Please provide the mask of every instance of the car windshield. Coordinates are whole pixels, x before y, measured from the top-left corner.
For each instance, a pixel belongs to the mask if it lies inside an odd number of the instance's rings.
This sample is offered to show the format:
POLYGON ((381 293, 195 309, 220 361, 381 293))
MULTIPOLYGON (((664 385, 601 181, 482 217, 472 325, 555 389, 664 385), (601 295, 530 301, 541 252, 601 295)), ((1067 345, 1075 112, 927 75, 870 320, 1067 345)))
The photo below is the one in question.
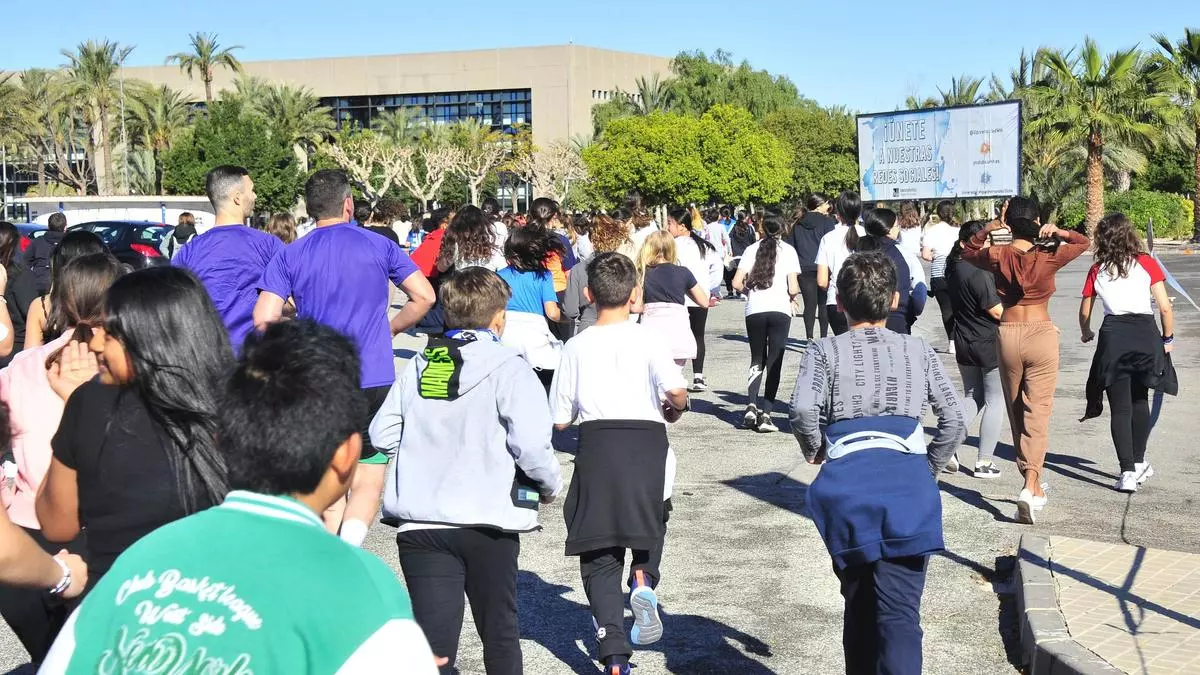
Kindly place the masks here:
POLYGON ((122 238, 122 233, 131 229, 133 234, 131 243, 141 243, 158 247, 170 233, 173 229, 169 226, 160 225, 118 224, 94 224, 86 227, 96 234, 108 245, 112 245, 122 238))
POLYGON ((133 243, 142 243, 151 245, 158 247, 171 232, 173 228, 169 226, 144 226, 136 228, 134 232, 133 243))

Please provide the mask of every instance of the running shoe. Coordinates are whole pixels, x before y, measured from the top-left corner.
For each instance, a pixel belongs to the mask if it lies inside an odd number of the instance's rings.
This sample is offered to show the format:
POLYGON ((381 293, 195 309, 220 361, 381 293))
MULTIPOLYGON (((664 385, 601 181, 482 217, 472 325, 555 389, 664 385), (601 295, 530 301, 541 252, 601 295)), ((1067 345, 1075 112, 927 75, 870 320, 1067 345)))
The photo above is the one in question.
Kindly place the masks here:
POLYGON ((955 453, 950 459, 943 469, 943 473, 953 474, 959 472, 960 466, 955 453))
POLYGON ((632 611, 634 622, 630 635, 630 642, 635 645, 646 645, 656 643, 663 635, 663 626, 658 611, 658 602, 656 592, 648 585, 644 585, 640 576, 640 572, 636 572, 637 584, 630 594, 630 607, 632 611))
POLYGON ((992 461, 976 463, 972 473, 973 477, 981 479, 991 479, 1000 477, 1001 473, 992 461))
POLYGON ((694 392, 703 392, 709 389, 703 376, 694 377, 693 382, 689 388, 689 391, 694 392))
POLYGON ((754 429, 757 427, 759 418, 759 412, 756 406, 752 405, 749 405, 746 410, 743 419, 743 428, 750 429, 754 429))
POLYGON ((772 422, 771 416, 763 412, 759 412, 757 420, 756 429, 759 433, 771 433, 779 431, 778 427, 772 422))
POLYGON ((1136 493, 1139 483, 1137 471, 1126 471, 1122 473, 1115 486, 1116 491, 1124 493, 1136 493))
POLYGON ((1151 477, 1155 475, 1153 467, 1147 462, 1135 463, 1135 472, 1137 475, 1137 482, 1139 485, 1144 483, 1151 477))
POLYGON ((1017 502, 1017 522, 1025 524, 1035 524, 1035 514, 1034 497, 1028 489, 1023 489, 1019 495, 1017 502))

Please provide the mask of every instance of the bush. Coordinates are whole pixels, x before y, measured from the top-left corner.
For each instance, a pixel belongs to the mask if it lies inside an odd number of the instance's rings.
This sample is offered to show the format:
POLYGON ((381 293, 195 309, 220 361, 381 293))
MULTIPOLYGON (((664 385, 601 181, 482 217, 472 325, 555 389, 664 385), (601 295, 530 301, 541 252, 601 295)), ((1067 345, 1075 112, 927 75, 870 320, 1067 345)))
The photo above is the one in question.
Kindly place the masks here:
MULTIPOLYGON (((1155 237, 1160 238, 1183 239, 1190 238, 1193 230, 1193 203, 1180 195, 1144 190, 1132 190, 1124 193, 1108 192, 1105 196, 1105 213, 1122 212, 1134 222, 1144 237, 1148 221, 1153 220, 1155 237)), ((1083 197, 1065 202, 1058 212, 1058 224, 1065 228, 1073 228, 1084 222, 1086 215, 1086 205, 1083 197)))

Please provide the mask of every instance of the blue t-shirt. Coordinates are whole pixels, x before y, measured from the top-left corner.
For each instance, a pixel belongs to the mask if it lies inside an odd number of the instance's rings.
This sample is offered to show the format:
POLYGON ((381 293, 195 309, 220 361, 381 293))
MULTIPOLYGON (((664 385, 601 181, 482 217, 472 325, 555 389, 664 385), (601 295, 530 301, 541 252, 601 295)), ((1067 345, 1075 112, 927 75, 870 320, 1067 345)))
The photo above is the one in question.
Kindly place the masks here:
POLYGON ((498 271, 498 275, 507 282, 511 290, 511 296, 506 309, 510 311, 544 314, 545 310, 544 303, 549 302, 557 302, 557 295, 555 291, 552 275, 548 272, 523 272, 510 267, 506 267, 498 271))
POLYGON ((389 280, 400 286, 410 275, 420 272, 417 267, 395 242, 349 223, 341 223, 317 228, 284 249, 270 261, 263 273, 259 288, 283 298, 294 297, 299 317, 312 319, 340 331, 355 343, 361 360, 361 387, 366 388, 390 386, 395 380, 391 331, 388 318, 389 280))
POLYGON ((259 282, 267 265, 284 246, 277 237, 242 225, 222 225, 193 238, 180 249, 172 262, 175 266, 187 269, 199 279, 208 292, 228 331, 231 344, 235 352, 239 352, 246 337, 253 328, 253 312, 257 299, 259 282))

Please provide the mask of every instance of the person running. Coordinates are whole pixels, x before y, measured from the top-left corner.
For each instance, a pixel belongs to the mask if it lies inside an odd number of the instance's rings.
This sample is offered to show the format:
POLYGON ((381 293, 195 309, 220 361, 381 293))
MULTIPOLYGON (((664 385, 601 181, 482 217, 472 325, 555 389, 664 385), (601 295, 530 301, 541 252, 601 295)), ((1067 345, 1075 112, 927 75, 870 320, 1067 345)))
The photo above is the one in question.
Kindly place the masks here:
POLYGON ((481 207, 484 217, 491 225, 494 234, 493 239, 494 249, 490 259, 505 260, 504 246, 509 234, 509 227, 504 221, 498 200, 492 197, 487 197, 482 202, 481 207))
POLYGON ((217 506, 157 529, 125 551, 67 624, 42 668, 44 673, 106 672, 111 668, 152 671, 167 660, 193 672, 364 673, 397 672, 431 675, 436 672, 434 657, 413 616, 408 596, 390 568, 373 555, 343 543, 325 532, 319 515, 348 491, 361 453, 360 421, 367 409, 355 347, 335 330, 306 319, 275 324, 247 338, 242 357, 221 389, 218 422, 221 455, 229 467, 230 491, 217 506))
POLYGON ((628 675, 632 646, 658 642, 663 632, 655 588, 658 584, 675 463, 666 434, 666 423, 677 421, 688 406, 686 383, 666 344, 646 327, 629 321, 630 310, 639 301, 636 268, 624 255, 612 252, 599 254, 588 264, 589 290, 599 309, 598 322, 567 343, 551 389, 550 406, 555 429, 564 430, 574 423, 579 423, 579 451, 563 511, 567 530, 565 555, 579 557, 581 575, 599 642, 598 654, 606 675, 628 675), (621 581, 627 549, 633 557, 628 581, 634 624, 626 640, 621 581))
POLYGON ((118 555, 144 535, 165 524, 219 503, 228 489, 226 464, 216 445, 216 400, 234 358, 221 319, 202 284, 188 272, 171 266, 139 270, 116 280, 106 294, 103 325, 92 326, 90 342, 69 342, 48 372, 50 385, 66 403, 59 428, 52 440, 53 458, 35 503, 37 519, 47 540, 68 543, 87 529, 86 554, 92 584, 102 579, 118 555))
POLYGON ((1145 456, 1152 425, 1149 401, 1149 389, 1172 395, 1178 394, 1178 380, 1169 356, 1175 344, 1173 309, 1166 290, 1164 270, 1155 259, 1146 253, 1134 225, 1124 214, 1114 213, 1100 220, 1095 231, 1095 257, 1085 282, 1079 315, 1082 342, 1089 343, 1096 337, 1090 326, 1095 301, 1098 297, 1103 305, 1104 316, 1086 387, 1087 403, 1084 421, 1102 415, 1104 394, 1109 401, 1111 420, 1110 429, 1121 473, 1114 488, 1119 492, 1132 493, 1155 473, 1145 456), (1153 317, 1155 304, 1161 318, 1161 332, 1153 317))
MULTIPOLYGON (((3 445, 11 448, 16 471, 13 477, 0 483, 0 503, 4 503, 8 520, 20 527, 50 555, 64 547, 51 543, 42 534, 35 507, 36 496, 50 466, 53 454, 52 441, 63 417, 64 402, 50 385, 46 363, 57 361, 58 353, 72 341, 86 344, 91 338, 91 326, 102 325, 104 298, 109 287, 123 272, 123 266, 106 252, 77 257, 56 273, 54 305, 67 324, 62 335, 43 345, 22 351, 9 366, 0 371, 0 397, 11 421, 11 442, 3 445)), ((61 604, 45 602, 41 591, 0 586, 0 612, 26 649, 34 663, 41 663, 55 636, 66 621, 69 610, 61 604)), ((83 552, 83 540, 77 539, 65 545, 73 553, 83 552)))
POLYGON ((267 265, 285 246, 281 240, 266 232, 248 227, 243 223, 252 215, 257 196, 254 190, 254 183, 245 168, 223 164, 210 170, 206 178, 206 193, 215 211, 215 226, 207 232, 197 236, 182 247, 171 264, 190 271, 202 282, 209 293, 229 333, 229 340, 236 354, 247 335, 254 329, 253 313, 258 297, 258 283, 267 265))
POLYGON ((922 241, 924 234, 921 227, 921 218, 915 202, 905 201, 900 204, 898 219, 898 223, 901 228, 897 240, 902 249, 920 260, 922 253, 922 241))
POLYGON ((727 299, 735 299, 743 296, 733 288, 733 280, 736 274, 739 262, 744 255, 745 250, 758 239, 758 235, 744 212, 738 212, 736 220, 731 223, 729 235, 731 256, 730 262, 724 273, 724 280, 727 291, 727 299))
POLYGON ((751 363, 748 376, 748 404, 743 419, 743 427, 765 433, 779 431, 771 418, 775 403, 790 328, 792 299, 800 292, 799 279, 801 267, 796 251, 781 239, 785 232, 784 222, 777 216, 765 218, 763 225, 763 238, 745 250, 734 279, 734 288, 746 293, 745 319, 751 354, 751 363), (765 377, 766 383, 761 409, 759 395, 765 377))
MULTIPOLYGON (((678 208, 669 211, 667 232, 675 239, 675 246, 678 263, 689 270, 703 289, 707 297, 711 297, 712 290, 720 285, 723 272, 723 260, 715 248, 695 231, 695 227, 702 227, 703 223, 694 223, 694 217, 688 209, 678 208)), ((692 297, 685 297, 690 329, 696 345, 695 353, 692 359, 693 378, 689 390, 695 392, 708 390, 703 371, 705 362, 705 332, 710 302, 701 303, 692 297)))
POLYGON ((53 290, 66 264, 77 257, 99 253, 108 253, 109 249, 98 235, 88 231, 76 230, 67 233, 51 255, 51 277, 50 292, 36 299, 30 306, 26 314, 27 322, 24 345, 26 350, 35 348, 59 336, 65 327, 62 321, 63 317, 55 312, 53 306, 53 290))
POLYGON ((945 273, 947 256, 959 240, 959 226, 955 219, 955 206, 952 200, 943 200, 937 204, 934 222, 925 231, 922 237, 922 257, 931 263, 931 295, 937 300, 945 332, 950 343, 950 352, 954 354, 953 331, 953 308, 945 273))
POLYGON ((527 227, 516 229, 510 236, 505 247, 508 265, 497 273, 510 286, 511 294, 507 304, 508 313, 505 332, 501 339, 504 345, 517 350, 537 373, 544 386, 548 388, 560 360, 562 343, 552 331, 549 322, 556 324, 563 319, 551 272, 546 263, 552 259, 551 247, 558 245, 556 236, 537 227, 527 227))
POLYGON ((668 347, 677 364, 683 366, 687 359, 697 357, 698 346, 690 321, 690 313, 685 303, 689 298, 698 306, 708 307, 709 294, 690 269, 679 264, 676 245, 679 240, 667 232, 662 231, 651 234, 645 241, 638 264, 643 307, 641 323, 657 333, 668 347))
MULTIPOLYGON (((581 264, 573 268, 568 283, 568 289, 563 300, 562 310, 567 319, 575 322, 574 333, 576 334, 595 324, 597 313, 596 307, 587 293, 587 264, 581 264)), ((632 244, 626 223, 627 217, 622 219, 614 218, 604 214, 599 214, 592 218, 589 235, 595 254, 607 252, 619 252, 636 263, 637 253, 632 250, 632 244)))
POLYGON ((827 291, 818 284, 817 260, 821 242, 838 224, 829 214, 833 206, 829 197, 823 193, 817 192, 809 196, 805 203, 805 213, 792 227, 785 240, 797 254, 801 265, 801 273, 799 277, 800 292, 803 303, 803 317, 807 340, 815 339, 814 327, 819 324, 820 337, 826 337, 828 332, 827 291))
POLYGON ((895 212, 885 208, 876 208, 865 211, 862 226, 864 233, 859 239, 855 250, 860 251, 878 250, 884 253, 897 269, 897 284, 898 304, 890 311, 886 324, 888 329, 898 333, 909 334, 911 326, 924 310, 928 293, 920 260, 899 246, 897 241, 900 231, 895 212))
POLYGON ((466 206, 457 212, 446 231, 436 264, 439 273, 444 273, 450 270, 461 270, 471 267, 483 267, 492 271, 497 271, 507 266, 506 257, 497 254, 496 235, 493 223, 489 221, 482 210, 474 206, 466 206))
POLYGON ((33 275, 18 258, 21 235, 19 231, 13 224, 0 221, 0 266, 5 272, 6 284, 2 298, 8 312, 13 331, 12 336, 12 347, 8 354, 0 357, 0 367, 8 365, 14 355, 23 349, 28 321, 28 310, 40 295, 33 275))
POLYGON ((1055 290, 1055 273, 1090 248, 1089 238, 1075 232, 1060 230, 1051 224, 1041 225, 1038 203, 1033 198, 1013 197, 999 217, 962 244, 963 259, 993 274, 998 295, 1004 307, 998 334, 999 368, 1018 466, 1025 482, 1017 500, 1019 522, 1033 524, 1036 511, 1048 504, 1041 477, 1048 446, 1049 424, 1059 369, 1059 331, 1050 318, 1048 304, 1055 290), (986 246, 990 232, 1011 229, 1013 243, 1005 246, 986 246))
POLYGON ((372 437, 394 457, 383 506, 384 517, 398 524, 397 542, 400 564, 413 600, 414 612, 435 653, 448 659, 441 672, 454 673, 466 593, 483 645, 484 664, 488 675, 523 673, 517 614, 517 580, 520 534, 538 530, 538 505, 551 503, 562 488, 560 468, 551 445, 551 420, 541 384, 519 353, 498 343, 505 328, 509 286, 492 271, 477 266, 452 275, 439 292, 446 312, 447 335, 430 340, 393 386, 371 427, 372 437))
POLYGON ((39 294, 44 295, 49 292, 51 284, 51 261, 54 251, 64 238, 68 220, 62 212, 55 212, 48 217, 46 230, 41 237, 34 239, 24 253, 24 260, 31 274, 39 294))
POLYGON ((861 199, 857 192, 845 191, 838 196, 833 209, 838 222, 837 226, 821 238, 815 261, 817 284, 818 288, 826 289, 826 313, 829 325, 835 336, 846 332, 849 328, 845 318, 837 306, 837 292, 836 281, 843 262, 856 247, 858 239, 864 232, 858 223, 862 210, 861 199))
POLYGON ((446 206, 433 211, 422 228, 426 233, 419 245, 412 253, 412 260, 424 276, 431 280, 436 279, 438 272, 436 264, 439 258, 446 231, 455 215, 455 210, 446 206))
POLYGON ((627 220, 634 251, 640 252, 648 236, 659 229, 658 225, 646 210, 641 195, 636 191, 631 191, 627 196, 624 204, 624 208, 630 216, 627 220))
MULTIPOLYGON (((997 349, 1000 320, 1003 313, 1003 306, 997 293, 993 276, 962 258, 963 246, 987 225, 985 221, 976 220, 965 223, 960 227, 960 238, 947 257, 945 276, 955 317, 952 340, 964 390, 963 402, 966 408, 968 423, 980 416, 980 426, 977 457, 972 473, 975 478, 988 479, 1000 477, 1001 473, 994 461, 994 452, 1000 436, 1005 405, 997 349)), ((955 473, 960 468, 956 455, 947 464, 945 471, 955 473)))
POLYGON ((168 258, 173 259, 180 249, 197 234, 195 216, 189 212, 181 212, 177 220, 177 224, 168 243, 168 258))
MULTIPOLYGON (((287 297, 293 299, 299 318, 310 318, 331 327, 350 337, 359 350, 362 386, 372 415, 378 410, 395 379, 392 337, 413 327, 435 302, 433 289, 408 256, 393 241, 360 228, 349 222, 354 204, 347 174, 339 170, 321 170, 314 172, 305 185, 306 211, 317 222, 314 231, 279 252, 268 264, 258 285, 261 290, 254 312, 254 324, 260 328, 281 318, 287 297), (409 297, 402 309, 389 321, 389 279, 409 297)), ((387 457, 370 443, 368 419, 360 419, 363 454, 341 521, 329 523, 347 542, 360 547, 377 512, 386 470, 387 457)))
POLYGON ((922 672, 921 598, 930 554, 944 549, 940 495, 935 478, 966 436, 966 417, 960 399, 934 350, 920 338, 886 330, 885 323, 897 296, 895 266, 880 252, 854 253, 844 261, 837 279, 837 296, 851 328, 847 333, 813 342, 804 353, 791 402, 791 426, 807 462, 822 465, 806 496, 812 518, 831 556, 845 601, 843 643, 847 673, 890 673, 914 675, 922 672), (927 403, 939 421, 932 442, 927 445, 921 419, 927 403))

